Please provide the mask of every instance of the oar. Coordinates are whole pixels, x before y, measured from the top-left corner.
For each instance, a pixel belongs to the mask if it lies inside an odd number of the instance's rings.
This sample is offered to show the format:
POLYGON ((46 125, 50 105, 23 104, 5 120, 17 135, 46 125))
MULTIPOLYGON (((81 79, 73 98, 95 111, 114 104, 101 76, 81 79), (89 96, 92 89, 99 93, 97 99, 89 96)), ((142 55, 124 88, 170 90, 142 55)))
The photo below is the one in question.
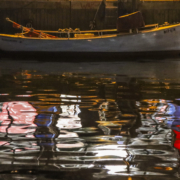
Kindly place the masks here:
MULTIPOLYGON (((12 23, 13 25, 13 27, 21 29, 24 31, 29 32, 32 30, 19 24, 13 21, 8 18, 6 18, 7 21, 12 23)), ((33 30, 35 34, 39 36, 39 33, 38 33, 33 30)))
POLYGON ((11 20, 7 17, 6 20, 12 23, 13 23, 13 25, 17 26, 15 27, 23 30, 23 31, 32 32, 37 35, 39 36, 41 33, 41 37, 47 37, 54 38, 58 38, 55 36, 44 33, 41 31, 33 29, 28 28, 21 25, 11 20))

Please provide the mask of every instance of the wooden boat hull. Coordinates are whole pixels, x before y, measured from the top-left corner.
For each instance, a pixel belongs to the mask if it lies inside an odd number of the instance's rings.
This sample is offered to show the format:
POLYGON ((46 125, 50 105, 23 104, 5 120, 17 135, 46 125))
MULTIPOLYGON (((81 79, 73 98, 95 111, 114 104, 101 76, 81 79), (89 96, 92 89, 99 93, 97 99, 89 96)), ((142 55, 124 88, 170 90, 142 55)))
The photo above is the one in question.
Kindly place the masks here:
POLYGON ((102 36, 91 38, 78 39, 74 38, 67 39, 63 38, 53 39, 48 38, 46 39, 34 38, 20 37, 13 35, 0 34, 0 50, 8 52, 37 52, 41 53, 45 52, 60 53, 100 53, 98 54, 105 53, 130 53, 153 52, 180 51, 180 24, 175 24, 177 25, 166 26, 148 31, 143 31, 136 34, 117 35, 102 36))

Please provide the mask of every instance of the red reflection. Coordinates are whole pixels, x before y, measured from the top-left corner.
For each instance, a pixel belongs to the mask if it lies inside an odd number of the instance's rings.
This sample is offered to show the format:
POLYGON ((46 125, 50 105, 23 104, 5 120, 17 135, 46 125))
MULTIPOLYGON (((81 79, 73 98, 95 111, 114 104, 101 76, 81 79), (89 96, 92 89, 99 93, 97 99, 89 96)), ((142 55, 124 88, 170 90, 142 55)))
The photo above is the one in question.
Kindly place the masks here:
POLYGON ((0 114, 0 119, 2 122, 0 128, 0 132, 9 133, 16 133, 14 134, 25 133, 34 132, 34 129, 26 129, 27 127, 31 126, 36 126, 33 122, 37 114, 35 108, 27 102, 22 101, 15 101, 11 102, 7 102, 3 103, 2 111, 0 114))
POLYGON ((176 135, 174 143, 174 147, 178 149, 180 152, 180 132, 179 132, 175 130, 172 131, 176 134, 176 135))

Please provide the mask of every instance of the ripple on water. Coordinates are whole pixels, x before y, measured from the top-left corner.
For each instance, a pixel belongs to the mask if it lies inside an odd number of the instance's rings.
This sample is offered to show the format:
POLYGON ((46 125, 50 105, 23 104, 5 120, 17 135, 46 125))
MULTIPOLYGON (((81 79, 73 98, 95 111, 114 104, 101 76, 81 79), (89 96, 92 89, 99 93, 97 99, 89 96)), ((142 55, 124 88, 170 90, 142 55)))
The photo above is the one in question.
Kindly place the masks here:
POLYGON ((94 74, 66 73, 59 75, 45 75, 38 72, 30 71, 20 71, 11 75, 2 75, 0 78, 4 83, 0 90, 0 168, 0 179, 7 179, 105 179, 139 180, 144 179, 178 179, 179 175, 180 123, 180 115, 179 90, 180 84, 169 81, 145 78, 119 78, 114 74, 94 74))

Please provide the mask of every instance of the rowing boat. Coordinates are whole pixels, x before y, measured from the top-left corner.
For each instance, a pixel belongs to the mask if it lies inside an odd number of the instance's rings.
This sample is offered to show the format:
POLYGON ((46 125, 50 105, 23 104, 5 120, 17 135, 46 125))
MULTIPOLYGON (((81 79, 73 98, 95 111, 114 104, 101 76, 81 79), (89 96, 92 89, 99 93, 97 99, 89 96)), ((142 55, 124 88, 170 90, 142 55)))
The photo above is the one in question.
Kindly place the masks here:
POLYGON ((131 53, 135 52, 139 53, 144 52, 159 52, 176 51, 180 51, 180 23, 176 24, 171 25, 167 24, 161 26, 155 25, 151 25, 145 26, 141 28, 134 32, 130 31, 126 32, 118 32, 117 29, 105 30, 96 30, 86 31, 74 30, 70 29, 63 31, 46 31, 44 30, 38 31, 39 35, 35 37, 25 36, 23 30, 22 33, 17 34, 13 35, 5 34, 0 34, 0 50, 8 52, 38 52, 67 53, 71 52, 82 53, 108 53, 106 52, 115 53, 131 53), (47 34, 56 34, 52 37, 47 34))

